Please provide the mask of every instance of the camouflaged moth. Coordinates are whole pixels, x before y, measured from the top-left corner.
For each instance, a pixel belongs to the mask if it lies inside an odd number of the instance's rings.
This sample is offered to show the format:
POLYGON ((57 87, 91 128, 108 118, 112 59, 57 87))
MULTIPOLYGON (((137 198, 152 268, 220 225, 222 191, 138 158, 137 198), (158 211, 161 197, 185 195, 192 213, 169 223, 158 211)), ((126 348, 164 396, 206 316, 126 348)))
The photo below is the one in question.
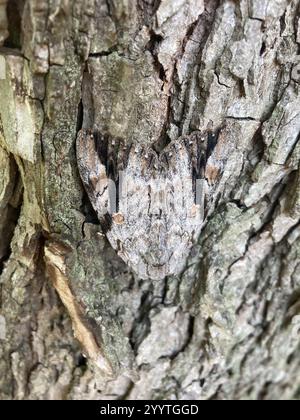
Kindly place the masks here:
MULTIPOLYGON (((197 132, 172 142, 159 153, 149 146, 139 145, 131 145, 125 146, 121 140, 112 140, 96 131, 80 130, 77 141, 77 157, 80 174, 85 188, 103 229, 111 245, 128 265, 140 278, 156 280, 179 274, 184 270, 192 245, 197 241, 203 221, 206 184, 204 176, 205 165, 209 154, 207 137, 207 133, 197 132)), ((210 146, 215 138, 211 137, 210 146)))

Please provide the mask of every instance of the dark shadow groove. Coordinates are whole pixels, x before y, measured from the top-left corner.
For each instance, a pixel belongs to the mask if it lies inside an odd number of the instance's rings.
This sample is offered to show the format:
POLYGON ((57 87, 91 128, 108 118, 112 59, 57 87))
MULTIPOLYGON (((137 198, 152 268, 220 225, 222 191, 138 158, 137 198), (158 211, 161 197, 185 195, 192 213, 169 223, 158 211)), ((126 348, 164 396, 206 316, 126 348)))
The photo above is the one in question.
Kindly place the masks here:
POLYGON ((11 155, 11 162, 12 170, 15 171, 15 179, 14 190, 13 190, 9 201, 5 207, 1 209, 0 218, 3 220, 0 220, 0 237, 1 241, 0 248, 0 277, 5 267, 5 264, 9 259, 12 253, 11 244, 18 222, 20 215, 23 202, 23 187, 20 174, 16 162, 11 155))
POLYGON ((4 44, 5 47, 10 48, 21 50, 22 48, 22 17, 24 6, 24 0, 9 0, 7 4, 7 10, 8 26, 9 36, 6 40, 4 44))

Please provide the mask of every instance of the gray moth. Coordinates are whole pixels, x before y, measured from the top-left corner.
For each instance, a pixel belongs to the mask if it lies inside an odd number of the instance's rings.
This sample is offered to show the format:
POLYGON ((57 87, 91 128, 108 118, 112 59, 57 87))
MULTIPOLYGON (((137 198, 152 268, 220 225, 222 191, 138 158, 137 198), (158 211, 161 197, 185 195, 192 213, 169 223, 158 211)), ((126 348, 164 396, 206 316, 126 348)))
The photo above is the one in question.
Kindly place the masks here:
POLYGON ((80 130, 77 140, 77 157, 79 170, 84 186, 104 232, 111 245, 132 270, 142 279, 160 280, 168 276, 180 274, 184 269, 192 247, 200 234, 205 214, 205 205, 207 184, 205 178, 205 166, 208 158, 216 143, 216 135, 197 132, 172 142, 159 152, 149 145, 124 145, 123 141, 103 136, 97 131, 80 130))

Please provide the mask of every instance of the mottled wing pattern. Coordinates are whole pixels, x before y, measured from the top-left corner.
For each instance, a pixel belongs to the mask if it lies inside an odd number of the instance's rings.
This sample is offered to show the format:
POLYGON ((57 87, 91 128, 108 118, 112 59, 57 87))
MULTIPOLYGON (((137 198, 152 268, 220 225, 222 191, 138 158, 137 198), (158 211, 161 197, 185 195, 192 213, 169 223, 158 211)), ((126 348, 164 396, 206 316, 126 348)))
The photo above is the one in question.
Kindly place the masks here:
POLYGON ((102 162, 97 152, 97 140, 92 131, 81 130, 78 135, 77 140, 77 160, 81 178, 90 200, 100 220, 105 215, 109 212, 109 201, 108 182, 106 166, 102 162))
POLYGON ((155 280, 182 273, 191 248, 199 236, 203 219, 204 187, 198 179, 203 179, 207 152, 206 136, 197 134, 171 142, 160 155, 150 147, 141 145, 124 147, 121 141, 110 142, 98 135, 82 131, 78 136, 77 151, 80 174, 91 202, 105 230, 108 240, 119 255, 141 278, 155 280), (115 188, 111 184, 114 180, 115 188), (112 204, 115 198, 116 203, 112 204))

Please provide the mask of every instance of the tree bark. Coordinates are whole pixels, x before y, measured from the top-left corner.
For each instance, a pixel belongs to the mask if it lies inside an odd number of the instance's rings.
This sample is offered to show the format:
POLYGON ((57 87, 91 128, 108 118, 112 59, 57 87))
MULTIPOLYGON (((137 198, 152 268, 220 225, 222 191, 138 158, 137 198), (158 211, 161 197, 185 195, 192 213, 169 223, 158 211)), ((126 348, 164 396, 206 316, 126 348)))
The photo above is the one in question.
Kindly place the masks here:
POLYGON ((0 0, 0 379, 0 399, 186 399, 215 400, 298 399, 300 395, 300 190, 299 186, 300 136, 300 29, 298 0, 75 0, 0 0), (215 189, 202 232, 182 275, 155 282, 137 278, 112 250, 102 233, 79 177, 75 148, 76 137, 80 128, 94 128, 109 136, 129 142, 148 144, 160 143, 212 127, 219 133, 217 145, 207 168, 206 176, 215 189))

